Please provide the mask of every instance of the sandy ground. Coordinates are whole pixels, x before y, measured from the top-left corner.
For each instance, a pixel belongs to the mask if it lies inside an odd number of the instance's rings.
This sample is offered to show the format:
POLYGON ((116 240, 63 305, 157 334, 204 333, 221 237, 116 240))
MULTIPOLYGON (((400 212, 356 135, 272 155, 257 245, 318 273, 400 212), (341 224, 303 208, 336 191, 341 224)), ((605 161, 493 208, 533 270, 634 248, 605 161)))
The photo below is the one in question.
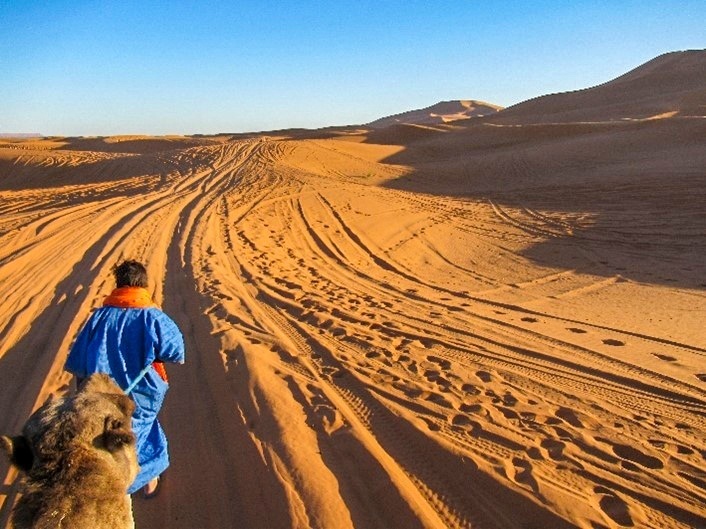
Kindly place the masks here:
MULTIPOLYGON (((562 528, 706 528, 706 209, 706 119, 674 114, 657 119, 611 122, 518 125, 483 119, 433 127, 398 126, 386 129, 246 137, 5 140, 0 149, 0 432, 17 433, 31 411, 70 383, 62 364, 79 328, 112 287, 111 266, 123 257, 147 261, 154 297, 183 330, 187 346, 187 365, 170 367, 171 388, 162 414, 173 457, 162 494, 155 500, 134 499, 137 528, 562 528)), ((0 525, 5 527, 18 492, 17 475, 1 462, 0 525)))

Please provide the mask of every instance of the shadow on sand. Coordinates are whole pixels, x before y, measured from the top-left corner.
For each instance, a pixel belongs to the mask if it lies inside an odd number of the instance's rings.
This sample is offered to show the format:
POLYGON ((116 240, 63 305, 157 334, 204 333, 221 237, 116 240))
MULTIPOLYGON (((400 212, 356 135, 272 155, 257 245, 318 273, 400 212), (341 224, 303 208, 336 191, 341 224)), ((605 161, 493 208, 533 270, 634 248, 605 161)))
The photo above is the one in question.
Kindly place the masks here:
POLYGON ((443 196, 464 197, 491 202, 507 221, 537 237, 538 242, 523 253, 526 257, 543 266, 569 268, 601 276, 621 276, 635 281, 694 289, 706 289, 706 208, 706 118, 673 118, 657 120, 529 125, 497 125, 485 117, 431 128, 405 125, 369 131, 365 142, 403 145, 405 149, 386 159, 382 163, 405 165, 413 170, 409 175, 384 183, 388 188, 443 196))

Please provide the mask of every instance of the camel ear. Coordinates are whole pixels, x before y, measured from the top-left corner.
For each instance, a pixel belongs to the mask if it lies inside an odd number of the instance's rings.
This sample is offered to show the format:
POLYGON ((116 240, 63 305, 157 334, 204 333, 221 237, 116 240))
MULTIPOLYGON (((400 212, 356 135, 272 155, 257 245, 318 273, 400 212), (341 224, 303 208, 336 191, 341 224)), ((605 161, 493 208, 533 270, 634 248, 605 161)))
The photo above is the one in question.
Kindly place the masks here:
POLYGON ((103 443, 106 449, 111 453, 116 451, 126 445, 135 444, 135 437, 130 428, 129 417, 127 426, 123 419, 107 416, 104 422, 103 443))
POLYGON ((0 444, 8 456, 12 464, 27 473, 31 470, 33 464, 34 456, 30 444, 24 436, 17 436, 12 438, 5 436, 0 436, 0 444))

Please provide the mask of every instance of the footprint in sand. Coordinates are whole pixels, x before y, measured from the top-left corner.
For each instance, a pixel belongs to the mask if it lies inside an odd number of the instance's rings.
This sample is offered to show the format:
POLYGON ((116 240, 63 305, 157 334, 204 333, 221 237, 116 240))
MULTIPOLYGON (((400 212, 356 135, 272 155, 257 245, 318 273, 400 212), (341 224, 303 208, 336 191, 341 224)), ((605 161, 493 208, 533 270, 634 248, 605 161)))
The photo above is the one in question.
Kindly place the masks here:
POLYGON ((439 379, 441 374, 440 371, 433 369, 425 369, 423 376, 430 382, 435 382, 439 379))
POLYGON ((428 361, 438 365, 441 369, 446 370, 450 369, 451 368, 451 364, 452 363, 447 360, 434 356, 429 356, 425 357, 428 361))
POLYGON ((611 339, 605 339, 601 341, 606 345, 613 346, 624 346, 625 344, 626 343, 619 340, 611 339))
POLYGON ((660 449, 664 449, 667 445, 667 444, 664 440, 658 439, 648 439, 648 443, 656 448, 660 449))
POLYGON ((478 415, 485 417, 489 416, 489 412, 486 408, 479 404, 468 404, 464 403, 459 405, 459 410, 467 414, 471 414, 478 415))
POLYGON ((503 416, 506 420, 515 421, 520 421, 520 415, 516 412, 510 408, 502 406, 494 406, 503 416))
POLYGON ((507 465, 506 469, 509 478, 518 484, 528 486, 535 494, 539 494, 539 487, 538 483, 532 474, 533 468, 532 464, 530 462, 515 456, 512 460, 511 465, 507 465))
POLYGON ((556 426, 552 426, 552 428, 555 432, 558 438, 565 441, 570 442, 574 442, 574 439, 571 433, 570 433, 566 430, 560 427, 556 426))
POLYGON ((690 474, 681 471, 677 473, 677 474, 684 479, 688 481, 694 485, 706 491, 706 481, 690 474))
POLYGON ((535 323, 539 321, 538 319, 531 317, 525 317, 521 318, 521 321, 532 323, 535 323))
POLYGON ((668 362, 676 362, 677 358, 667 355, 655 353, 652 353, 652 355, 661 360, 668 362))
POLYGON ((706 374, 697 374, 695 375, 700 381, 705 382, 706 382, 706 374))
POLYGON ((634 522, 630 514, 628 505, 619 496, 609 489, 601 486, 595 486, 594 491, 598 500, 598 504, 602 512, 612 521, 622 527, 634 527, 634 522))
POLYGON ((561 419, 572 426, 579 428, 583 428, 584 426, 577 416, 576 412, 568 408, 561 407, 555 412, 555 416, 561 419))
POLYGON ((335 326, 330 329, 329 333, 334 337, 339 338, 347 335, 347 331, 342 327, 335 326))
POLYGON ((520 414, 521 419, 526 423, 534 425, 535 424, 537 419, 537 415, 535 412, 527 411, 521 411, 520 414))
POLYGON ((583 329, 574 327, 571 327, 566 329, 573 333, 582 334, 589 332, 583 329))
POLYGON ((631 446, 614 443, 606 439, 596 438, 597 441, 604 442, 611 445, 613 453, 618 457, 645 468, 658 470, 664 468, 664 463, 658 458, 647 454, 631 446))
POLYGON ((479 390, 475 385, 468 383, 466 383, 461 386, 461 391, 462 391, 467 394, 474 395, 479 395, 481 392, 480 388, 479 390))
POLYGON ((514 407, 519 402, 517 398, 511 393, 508 391, 503 395, 502 400, 503 404, 504 404, 509 407, 514 407))
POLYGON ((458 414, 450 417, 450 421, 452 425, 457 426, 472 426, 473 422, 467 415, 463 414, 458 414))
MULTIPOLYGON (((486 383, 488 383, 492 381, 492 377, 490 373, 485 371, 476 371, 476 376, 482 381, 486 383)), ((706 381, 706 378, 702 379, 706 381)), ((706 377, 706 375, 703 376, 706 377)))
POLYGON ((424 394, 423 390, 417 387, 408 384, 400 383, 401 384, 394 385, 397 389, 405 393, 407 397, 413 400, 419 398, 424 394))
POLYGON ((675 444, 675 447, 678 454, 685 455, 693 455, 695 452, 692 448, 685 446, 677 444, 675 444))
POLYGON ((426 396, 423 396, 424 400, 428 401, 448 409, 453 409, 453 405, 450 401, 440 394, 431 392, 427 392, 426 396))
POLYGON ((431 431, 440 431, 441 427, 435 422, 429 419, 422 417, 419 418, 426 424, 427 428, 431 431))
POLYGON ((422 347, 420 348, 428 349, 432 348, 435 344, 435 342, 431 340, 420 338, 417 340, 413 340, 411 343, 417 347, 422 347))
POLYGON ((563 453, 566 445, 565 443, 555 439, 545 439, 540 443, 540 447, 546 452, 548 458, 557 461, 565 459, 563 453))

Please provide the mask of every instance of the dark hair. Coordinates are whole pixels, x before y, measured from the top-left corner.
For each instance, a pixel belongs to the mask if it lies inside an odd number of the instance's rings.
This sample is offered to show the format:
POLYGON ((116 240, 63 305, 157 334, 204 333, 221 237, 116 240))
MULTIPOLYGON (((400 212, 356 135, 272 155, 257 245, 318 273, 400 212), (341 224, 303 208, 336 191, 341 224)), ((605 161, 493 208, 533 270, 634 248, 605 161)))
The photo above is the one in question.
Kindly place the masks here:
POLYGON ((133 260, 126 260, 113 269, 117 287, 141 287, 145 288, 148 286, 147 273, 146 268, 140 262, 133 260))

